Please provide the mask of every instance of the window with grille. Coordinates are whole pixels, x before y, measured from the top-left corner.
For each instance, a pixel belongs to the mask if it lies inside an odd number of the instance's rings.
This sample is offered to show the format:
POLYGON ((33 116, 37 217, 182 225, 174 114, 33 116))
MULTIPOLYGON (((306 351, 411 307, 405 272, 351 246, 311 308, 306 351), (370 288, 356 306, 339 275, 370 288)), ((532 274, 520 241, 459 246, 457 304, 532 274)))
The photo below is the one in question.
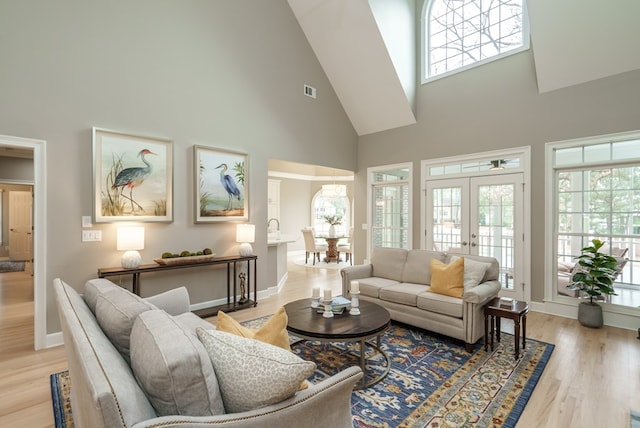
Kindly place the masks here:
POLYGON ((426 0, 423 15, 423 44, 424 48, 423 63, 423 79, 427 79, 446 74, 528 49, 529 45, 529 37, 524 0, 426 0))
POLYGON ((407 249, 411 248, 411 221, 410 216, 411 174, 412 168, 411 164, 398 165, 369 168, 370 202, 370 249, 381 247, 403 248, 407 249))

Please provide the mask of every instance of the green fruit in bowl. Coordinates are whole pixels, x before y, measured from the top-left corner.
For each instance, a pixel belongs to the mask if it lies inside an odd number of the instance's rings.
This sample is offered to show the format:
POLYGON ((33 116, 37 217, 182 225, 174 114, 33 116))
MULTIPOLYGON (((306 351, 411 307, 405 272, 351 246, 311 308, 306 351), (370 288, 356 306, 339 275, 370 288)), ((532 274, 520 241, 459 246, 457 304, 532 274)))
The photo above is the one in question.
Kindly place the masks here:
POLYGON ((191 256, 191 252, 186 250, 185 250, 180 253, 180 257, 186 257, 191 256))
POLYGON ((201 252, 205 255, 211 255, 213 253, 211 249, 210 248, 206 248, 201 252))
POLYGON ((172 258, 173 256, 174 255, 170 252, 163 252, 161 257, 164 259, 165 258, 172 258))

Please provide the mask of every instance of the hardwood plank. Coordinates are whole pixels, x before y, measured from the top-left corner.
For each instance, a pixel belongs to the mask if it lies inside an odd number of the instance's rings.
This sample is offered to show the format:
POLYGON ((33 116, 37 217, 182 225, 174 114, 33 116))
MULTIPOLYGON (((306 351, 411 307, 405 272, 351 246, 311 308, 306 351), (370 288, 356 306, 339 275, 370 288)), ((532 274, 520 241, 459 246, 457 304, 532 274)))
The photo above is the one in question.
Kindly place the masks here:
MULTIPOLYGON (((590 329, 582 326, 575 320, 530 311, 528 316, 527 337, 555 344, 555 350, 517 425, 522 428, 534 426, 556 427, 629 426, 629 414, 631 410, 640 410, 640 343, 636 338, 636 332, 609 327, 590 329)), ((66 361, 63 346, 37 352, 33 351, 33 288, 31 278, 27 273, 0 273, 0 427, 53 427, 53 419, 48 375, 66 369, 66 361)), ((272 313, 287 302, 310 296, 313 286, 331 287, 334 296, 341 292, 339 271, 304 267, 289 263, 288 279, 281 292, 259 301, 256 307, 230 313, 237 321, 243 321, 272 313)), ((508 320, 502 320, 502 330, 511 333, 514 325, 508 320)), ((217 317, 210 317, 209 321, 215 324, 217 317)))

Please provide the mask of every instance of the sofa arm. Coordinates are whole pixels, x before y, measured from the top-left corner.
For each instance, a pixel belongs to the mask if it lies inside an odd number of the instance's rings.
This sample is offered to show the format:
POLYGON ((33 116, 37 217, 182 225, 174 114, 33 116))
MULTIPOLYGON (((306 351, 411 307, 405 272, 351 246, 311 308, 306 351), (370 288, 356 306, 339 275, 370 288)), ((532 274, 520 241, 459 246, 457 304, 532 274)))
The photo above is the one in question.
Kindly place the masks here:
POLYGON ((486 281, 482 283, 477 286, 472 288, 464 293, 463 298, 465 302, 477 304, 482 304, 492 298, 497 297, 499 292, 500 292, 501 286, 500 282, 497 280, 492 280, 490 281, 486 281))
POLYGON ((156 295, 143 298, 144 301, 148 302, 174 316, 189 312, 190 310, 190 298, 187 289, 183 286, 156 295))
POLYGON ((362 265, 350 266, 342 268, 340 272, 342 279, 342 296, 348 297, 350 293, 350 281, 359 279, 371 277, 373 274, 373 264, 364 264, 362 265))
POLYGON ((244 428, 263 426, 267 427, 274 426, 286 427, 301 426, 313 428, 335 427, 340 428, 353 428, 351 409, 351 395, 354 385, 364 376, 359 366, 352 366, 304 390, 298 391, 294 396, 279 403, 254 410, 245 412, 201 417, 177 416, 167 416, 155 418, 137 423, 131 428, 140 428, 161 427, 165 428, 206 427, 244 428))

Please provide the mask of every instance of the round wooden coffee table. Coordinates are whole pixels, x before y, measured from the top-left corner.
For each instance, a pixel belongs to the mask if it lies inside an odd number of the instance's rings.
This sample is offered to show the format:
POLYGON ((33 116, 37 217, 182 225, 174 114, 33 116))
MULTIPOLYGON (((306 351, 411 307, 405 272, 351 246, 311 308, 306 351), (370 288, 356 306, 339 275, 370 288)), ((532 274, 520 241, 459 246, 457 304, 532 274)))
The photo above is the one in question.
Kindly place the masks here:
POLYGON ((329 342, 360 342, 360 365, 364 375, 363 380, 355 389, 360 389, 374 385, 387 376, 391 366, 390 359, 380 346, 380 335, 389 327, 391 322, 390 315, 386 309, 374 303, 360 300, 360 315, 355 316, 350 314, 348 310, 331 318, 325 318, 316 309, 311 307, 312 298, 295 301, 284 305, 288 318, 287 331, 306 340, 329 342), (366 345, 371 346, 385 358, 386 366, 383 373, 367 380, 366 371, 366 345), (372 343, 367 340, 376 336, 376 343, 372 343))

